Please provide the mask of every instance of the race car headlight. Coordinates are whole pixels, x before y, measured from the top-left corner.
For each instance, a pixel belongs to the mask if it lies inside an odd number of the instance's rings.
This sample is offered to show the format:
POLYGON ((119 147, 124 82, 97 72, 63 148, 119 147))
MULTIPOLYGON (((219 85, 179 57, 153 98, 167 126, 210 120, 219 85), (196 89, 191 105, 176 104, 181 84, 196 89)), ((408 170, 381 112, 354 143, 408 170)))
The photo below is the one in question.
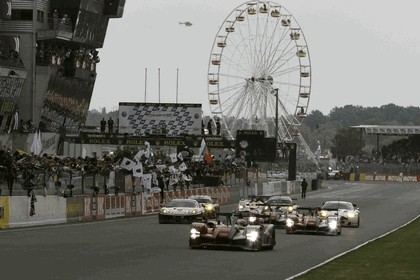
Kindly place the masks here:
POLYGON ((161 208, 160 213, 164 214, 168 213, 168 210, 166 209, 162 209, 161 208))
POLYGON ((321 218, 324 218, 328 216, 328 211, 323 210, 319 212, 321 213, 320 214, 321 218))
POLYGON ((337 227, 337 221, 335 220, 333 220, 329 222, 329 228, 333 230, 335 230, 337 227))
POLYGON ((201 212, 199 211, 195 209, 194 209, 190 212, 193 214, 198 214, 201 212))
POLYGON ((266 206, 262 209, 265 211, 269 211, 270 210, 269 206, 266 206))
POLYGON ((250 223, 254 223, 257 219, 256 217, 252 216, 250 218, 249 216, 249 221, 250 223))
POLYGON ((239 205, 239 210, 242 210, 244 207, 244 205, 239 205))
POLYGON ((211 204, 207 204, 205 208, 206 211, 213 211, 214 210, 214 206, 211 204))
POLYGON ((194 228, 192 228, 190 232, 190 236, 192 239, 196 239, 196 238, 200 237, 200 232, 194 228))
POLYGON ((347 215, 348 218, 354 218, 355 217, 355 213, 351 212, 348 212, 347 215))
POLYGON ((292 212, 294 210, 293 206, 288 206, 287 209, 288 212, 292 212))
POLYGON ((247 241, 248 240, 252 242, 254 242, 258 239, 259 233, 257 231, 253 231, 246 234, 247 241))
POLYGON ((288 218, 286 221, 286 226, 288 227, 292 227, 294 225, 294 221, 292 219, 288 218))

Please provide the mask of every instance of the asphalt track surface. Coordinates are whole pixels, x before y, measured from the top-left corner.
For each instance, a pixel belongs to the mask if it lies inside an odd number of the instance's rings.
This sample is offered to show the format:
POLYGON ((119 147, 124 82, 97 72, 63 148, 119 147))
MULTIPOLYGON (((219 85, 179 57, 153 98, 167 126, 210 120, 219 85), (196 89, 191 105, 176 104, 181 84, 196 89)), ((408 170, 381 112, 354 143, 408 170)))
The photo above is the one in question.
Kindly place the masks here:
POLYGON ((221 250, 191 250, 188 246, 189 225, 159 225, 157 215, 135 218, 128 218, 101 222, 85 223, 0 231, 0 279, 186 279, 253 279, 258 278, 285 279, 306 270, 410 221, 420 213, 420 183, 369 183, 334 181, 326 181, 322 190, 308 192, 306 199, 298 199, 297 204, 304 206, 319 206, 323 201, 340 199, 356 203, 361 209, 361 228, 344 228, 341 236, 328 236, 303 234, 289 235, 282 229, 276 229, 277 244, 273 251, 252 252, 221 250))

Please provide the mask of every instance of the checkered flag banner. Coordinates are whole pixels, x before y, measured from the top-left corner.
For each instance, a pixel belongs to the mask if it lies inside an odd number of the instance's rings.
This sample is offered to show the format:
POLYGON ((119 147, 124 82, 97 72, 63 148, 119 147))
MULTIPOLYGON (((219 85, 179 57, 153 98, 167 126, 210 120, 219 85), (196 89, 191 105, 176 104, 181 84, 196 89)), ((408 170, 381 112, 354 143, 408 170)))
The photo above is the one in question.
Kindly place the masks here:
POLYGON ((119 102, 119 129, 120 133, 126 133, 142 135, 153 134, 178 135, 186 134, 193 135, 201 135, 202 111, 201 104, 164 103, 145 103, 119 102))

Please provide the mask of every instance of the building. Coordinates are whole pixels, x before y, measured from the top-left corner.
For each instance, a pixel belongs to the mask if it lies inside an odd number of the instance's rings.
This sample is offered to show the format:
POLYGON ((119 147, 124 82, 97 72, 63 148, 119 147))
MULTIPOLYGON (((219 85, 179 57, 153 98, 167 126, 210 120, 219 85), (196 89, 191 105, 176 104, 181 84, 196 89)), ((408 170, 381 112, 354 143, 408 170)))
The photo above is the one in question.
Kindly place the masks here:
POLYGON ((126 0, 0 0, 0 134, 5 135, 16 129, 22 132, 23 124, 28 131, 39 128, 43 131, 57 133, 64 127, 77 129, 86 119, 96 78, 96 64, 100 61, 98 49, 103 47, 109 20, 113 18, 121 18, 126 0))

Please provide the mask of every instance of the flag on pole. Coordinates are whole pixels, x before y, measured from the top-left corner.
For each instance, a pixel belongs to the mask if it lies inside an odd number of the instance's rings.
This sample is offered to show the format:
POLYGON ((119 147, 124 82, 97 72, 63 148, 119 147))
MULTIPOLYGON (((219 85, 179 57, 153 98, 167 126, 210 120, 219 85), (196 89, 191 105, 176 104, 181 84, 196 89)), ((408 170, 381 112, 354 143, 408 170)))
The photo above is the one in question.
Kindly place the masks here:
POLYGON ((186 164, 184 162, 179 165, 179 170, 182 172, 186 170, 187 168, 186 164))
POLYGON ((177 156, 174 152, 173 154, 170 154, 171 161, 172 163, 177 162, 178 158, 177 160, 177 156))
POLYGON ((87 151, 86 151, 85 147, 82 147, 82 157, 81 155, 82 159, 85 159, 87 155, 87 151))
POLYGON ((213 156, 208 148, 206 148, 206 151, 204 156, 204 160, 207 164, 211 164, 213 160, 213 156))
POLYGON ((136 177, 142 177, 143 175, 143 166, 141 162, 140 162, 134 166, 133 169, 133 176, 136 177))
POLYGON ((181 161, 185 160, 183 158, 183 156, 182 152, 179 152, 177 156, 181 161))
POLYGON ((131 171, 136 164, 137 163, 133 161, 125 157, 124 157, 121 163, 121 167, 129 171, 131 171))
POLYGON ((198 156, 201 157, 205 149, 206 145, 206 143, 204 137, 203 137, 201 142, 201 146, 200 147, 198 156))
POLYGON ((42 150, 42 142, 40 129, 39 131, 38 129, 34 135, 32 143, 30 149, 31 152, 36 155, 40 155, 42 150))
POLYGON ((134 159, 138 162, 140 162, 143 155, 145 155, 145 151, 144 150, 140 150, 134 157, 134 159))
POLYGON ((152 183, 152 174, 144 174, 143 177, 143 182, 142 180, 143 184, 144 190, 147 194, 148 193, 151 191, 152 183))

